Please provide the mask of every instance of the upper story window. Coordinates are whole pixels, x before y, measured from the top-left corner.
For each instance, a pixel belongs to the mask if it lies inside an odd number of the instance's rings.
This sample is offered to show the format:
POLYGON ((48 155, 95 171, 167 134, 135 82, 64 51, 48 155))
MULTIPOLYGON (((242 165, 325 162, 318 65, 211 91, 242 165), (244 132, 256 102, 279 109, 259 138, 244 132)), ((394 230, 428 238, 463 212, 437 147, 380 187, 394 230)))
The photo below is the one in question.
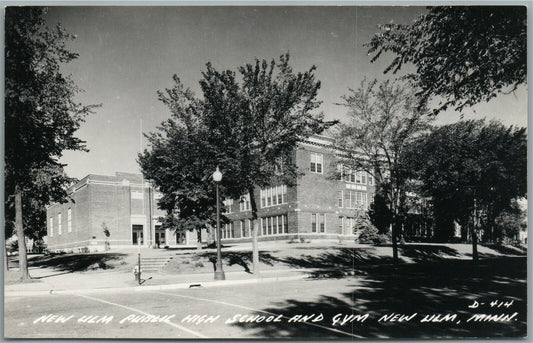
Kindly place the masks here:
POLYGON ((58 235, 61 235, 62 233, 62 216, 60 212, 58 215, 58 235))
POLYGON ((240 211, 246 211, 251 210, 250 197, 249 193, 244 196, 242 196, 239 203, 240 211))
POLYGON ((72 212, 71 208, 68 208, 67 215, 67 228, 68 232, 72 232, 72 212))
POLYGON ((53 237, 54 235, 54 218, 50 217, 52 218, 49 218, 50 227, 49 229, 50 237, 53 237))
POLYGON ((340 180, 345 182, 358 184, 369 185, 373 185, 373 177, 368 173, 364 171, 354 171, 347 168, 343 168, 342 165, 338 165, 338 171, 340 175, 340 180))
POLYGON ((223 202, 224 207, 225 209, 225 213, 231 213, 232 211, 233 199, 225 199, 223 202))
MULTIPOLYGON (((344 201, 338 200, 338 205, 342 202, 344 206, 338 206, 351 209, 368 209, 368 195, 366 192, 362 192, 350 190, 344 190, 344 201)), ((339 192, 340 197, 341 192, 339 192)))
POLYGON ((311 153, 310 156, 310 171, 314 173, 317 173, 322 174, 323 172, 323 155, 321 154, 315 153, 311 153))
POLYGON ((266 207, 279 205, 287 203, 286 194, 287 196, 287 189, 286 185, 281 185, 277 186, 271 187, 265 189, 261 189, 260 192, 261 203, 261 207, 266 207))

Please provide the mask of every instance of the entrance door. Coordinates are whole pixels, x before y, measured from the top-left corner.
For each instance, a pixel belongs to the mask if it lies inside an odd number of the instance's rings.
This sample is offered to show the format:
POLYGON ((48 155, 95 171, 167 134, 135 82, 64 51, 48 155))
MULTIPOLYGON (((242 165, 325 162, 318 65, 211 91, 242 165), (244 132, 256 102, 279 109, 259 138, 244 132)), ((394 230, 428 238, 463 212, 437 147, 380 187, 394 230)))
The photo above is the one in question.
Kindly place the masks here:
POLYGON ((158 225, 159 226, 155 226, 155 231, 156 237, 155 236, 156 241, 156 244, 158 247, 162 245, 165 246, 166 244, 166 242, 165 229, 160 229, 162 228, 158 225))
POLYGON ((143 244, 143 225, 132 225, 132 244, 134 245, 143 244))

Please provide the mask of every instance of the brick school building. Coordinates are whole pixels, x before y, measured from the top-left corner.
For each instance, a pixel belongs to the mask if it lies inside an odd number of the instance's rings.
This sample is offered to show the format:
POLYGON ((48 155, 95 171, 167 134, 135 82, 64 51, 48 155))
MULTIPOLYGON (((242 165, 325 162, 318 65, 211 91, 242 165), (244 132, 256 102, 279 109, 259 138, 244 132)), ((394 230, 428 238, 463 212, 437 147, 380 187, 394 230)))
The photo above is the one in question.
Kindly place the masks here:
MULTIPOLYGON (((355 171, 335 176, 337 166, 331 138, 315 136, 299 143, 293 154, 292 160, 303 174, 293 186, 274 184, 263 189, 256 189, 255 193, 258 210, 259 241, 323 239, 334 240, 355 238, 353 228, 355 219, 367 212, 375 190, 375 180, 365 172, 355 171)), ((154 247, 197 246, 197 231, 176 235, 174 231, 162 229, 158 219, 166 213, 157 208, 158 192, 138 174, 116 172, 114 176, 89 174, 72 187, 72 201, 62 204, 53 204, 47 208, 47 243, 49 251, 102 251, 108 243, 111 247, 140 245, 154 247), (108 238, 105 234, 105 228, 110 233, 108 238)), ((221 232, 222 241, 226 243, 251 241, 251 211, 249 195, 244 195, 239 199, 227 199, 223 201, 223 213, 231 222, 223 226, 221 232)), ((202 242, 215 235, 207 234, 214 231, 202 229, 202 242)))

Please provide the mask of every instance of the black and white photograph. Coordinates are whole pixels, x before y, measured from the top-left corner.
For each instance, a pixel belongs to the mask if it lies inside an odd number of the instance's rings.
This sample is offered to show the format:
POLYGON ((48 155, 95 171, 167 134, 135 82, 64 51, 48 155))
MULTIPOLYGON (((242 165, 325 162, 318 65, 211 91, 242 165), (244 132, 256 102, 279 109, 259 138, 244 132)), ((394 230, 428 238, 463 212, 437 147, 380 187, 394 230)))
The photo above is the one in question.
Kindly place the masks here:
POLYGON ((102 3, 4 3, 3 201, 4 339, 282 340, 449 339, 526 338, 528 334, 528 179, 528 9, 527 3, 425 4, 293 3, 102 3))

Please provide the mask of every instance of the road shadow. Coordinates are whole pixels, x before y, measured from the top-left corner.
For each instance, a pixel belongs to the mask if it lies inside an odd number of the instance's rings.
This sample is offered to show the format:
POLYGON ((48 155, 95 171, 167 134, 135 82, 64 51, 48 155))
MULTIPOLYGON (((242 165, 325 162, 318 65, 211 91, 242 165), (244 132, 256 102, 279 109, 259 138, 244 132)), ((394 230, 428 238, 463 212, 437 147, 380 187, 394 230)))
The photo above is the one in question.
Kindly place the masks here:
POLYGON ((95 269, 113 269, 114 267, 112 261, 117 261, 126 257, 126 254, 118 253, 107 253, 103 254, 97 253, 89 253, 85 254, 75 254, 53 255, 44 256, 30 260, 28 263, 30 267, 53 268, 60 271, 73 272, 85 271, 95 269))
MULTIPOLYGON (((353 279, 354 283, 351 291, 335 296, 324 295, 313 301, 301 301, 295 298, 259 310, 284 315, 282 322, 233 323, 252 334, 268 338, 333 338, 337 337, 350 338, 350 336, 369 338, 423 338, 522 337, 526 335, 527 321, 527 294, 526 257, 508 257, 482 260, 475 266, 471 261, 459 260, 447 260, 419 263, 401 264, 397 266, 383 264, 366 269, 366 274, 353 279), (510 314, 519 313, 509 322, 494 322, 467 320, 474 314, 510 314), (379 321, 381 317, 392 313, 408 315, 417 314, 412 320, 399 323, 379 321), (294 315, 312 315, 322 315, 323 320, 313 323, 288 322, 294 315), (343 325, 332 325, 332 318, 345 319, 352 315, 363 316, 368 313, 368 318, 364 322, 348 321, 343 325), (449 315, 450 322, 421 322, 425 316, 434 314, 449 315), (491 307, 489 302, 494 301, 514 301, 510 307, 491 307), (475 300, 480 304, 478 308, 469 308, 475 300), (347 334, 327 330, 329 329, 341 330, 347 334), (312 325, 319 325, 327 328, 323 328, 312 325)), ((308 280, 308 287, 313 287, 313 280, 308 280)))

